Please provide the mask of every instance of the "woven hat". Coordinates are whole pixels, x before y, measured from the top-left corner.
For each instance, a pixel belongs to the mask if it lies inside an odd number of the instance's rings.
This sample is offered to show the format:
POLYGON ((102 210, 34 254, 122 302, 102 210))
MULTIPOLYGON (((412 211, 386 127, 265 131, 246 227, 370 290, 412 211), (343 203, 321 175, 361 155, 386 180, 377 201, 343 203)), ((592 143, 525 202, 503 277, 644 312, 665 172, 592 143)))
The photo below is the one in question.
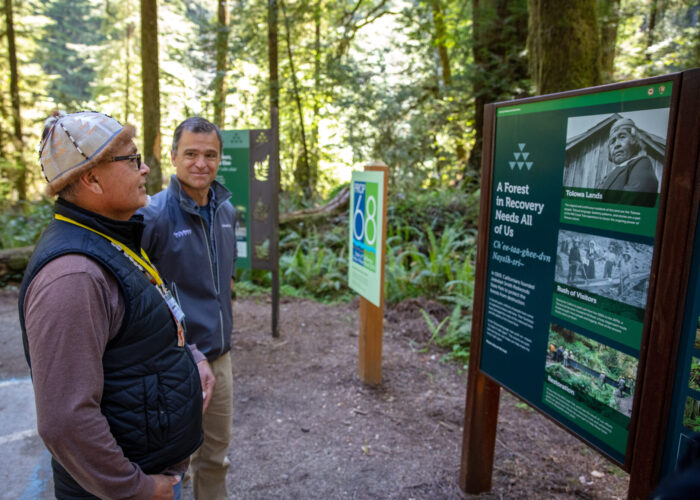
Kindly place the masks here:
POLYGON ((42 170, 48 183, 46 194, 51 197, 60 191, 83 173, 104 161, 110 161, 116 151, 134 138, 136 129, 130 125, 122 125, 110 116, 95 111, 84 111, 70 114, 58 113, 46 120, 43 137, 39 151, 42 170))
POLYGON ((620 128, 625 127, 627 128, 636 129, 635 122, 628 118, 621 118, 614 122, 610 130, 611 137, 615 131, 620 128))

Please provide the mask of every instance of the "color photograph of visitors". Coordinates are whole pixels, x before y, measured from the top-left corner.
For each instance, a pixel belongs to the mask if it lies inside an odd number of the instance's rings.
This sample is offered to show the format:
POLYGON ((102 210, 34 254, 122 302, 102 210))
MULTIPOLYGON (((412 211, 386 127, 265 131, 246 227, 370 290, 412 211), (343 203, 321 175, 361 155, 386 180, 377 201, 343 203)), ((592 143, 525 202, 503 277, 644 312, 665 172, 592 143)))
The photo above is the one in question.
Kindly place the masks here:
POLYGON ((689 388, 700 392, 700 358, 693 356, 691 362, 689 381, 689 388))
POLYGON ((566 156, 563 180, 564 187, 600 190, 603 197, 598 200, 610 203, 644 206, 654 206, 659 192, 665 157, 669 108, 573 117, 567 120, 567 135, 566 156))
POLYGON ((683 426, 688 429, 694 432, 700 432, 700 401, 687 396, 683 416, 683 426))
POLYGON ((555 272, 555 281, 561 284, 570 286, 639 308, 644 308, 646 304, 653 247, 649 245, 590 234, 563 230, 558 234, 557 257, 555 272))
POLYGON ((638 362, 636 358, 590 338, 576 333, 557 324, 551 324, 549 334, 545 368, 547 374, 563 384, 575 390, 577 399, 599 413, 608 413, 602 406, 603 405, 628 417, 631 416, 638 362))

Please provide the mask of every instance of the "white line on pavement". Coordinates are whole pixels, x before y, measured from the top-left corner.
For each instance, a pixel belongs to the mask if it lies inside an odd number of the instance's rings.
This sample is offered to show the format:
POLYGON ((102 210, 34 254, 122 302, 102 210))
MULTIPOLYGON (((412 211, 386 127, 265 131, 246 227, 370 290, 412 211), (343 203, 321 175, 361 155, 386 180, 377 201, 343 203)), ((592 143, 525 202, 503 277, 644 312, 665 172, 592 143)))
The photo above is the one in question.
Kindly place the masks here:
POLYGON ((31 430, 22 431, 7 435, 3 436, 0 436, 0 445, 32 437, 37 435, 37 431, 34 429, 29 429, 31 430))

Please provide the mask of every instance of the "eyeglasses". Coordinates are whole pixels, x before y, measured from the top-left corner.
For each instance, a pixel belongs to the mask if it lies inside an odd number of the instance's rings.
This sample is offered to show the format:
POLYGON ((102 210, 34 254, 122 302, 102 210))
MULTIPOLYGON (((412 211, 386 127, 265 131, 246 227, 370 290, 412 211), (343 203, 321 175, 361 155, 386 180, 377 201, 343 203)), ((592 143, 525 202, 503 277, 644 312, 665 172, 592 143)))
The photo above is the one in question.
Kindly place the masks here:
POLYGON ((122 156, 117 156, 112 158, 113 163, 114 162, 127 160, 132 161, 132 160, 136 160, 136 164, 137 166, 136 170, 140 170, 141 164, 141 155, 137 153, 138 154, 134 154, 122 156))

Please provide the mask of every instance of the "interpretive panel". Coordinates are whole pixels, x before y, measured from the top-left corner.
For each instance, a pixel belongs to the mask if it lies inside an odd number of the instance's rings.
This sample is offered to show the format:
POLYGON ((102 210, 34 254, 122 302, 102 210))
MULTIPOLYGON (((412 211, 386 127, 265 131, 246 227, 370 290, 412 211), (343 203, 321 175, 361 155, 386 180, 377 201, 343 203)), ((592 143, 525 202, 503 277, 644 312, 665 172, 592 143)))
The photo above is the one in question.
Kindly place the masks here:
POLYGON ((635 390, 655 240, 661 184, 664 180, 673 81, 498 107, 496 114, 484 319, 480 367, 485 374, 540 409, 614 459, 624 463, 635 390))
POLYGON ((250 130, 221 130, 223 150, 217 180, 226 186, 232 193, 231 200, 237 211, 237 226, 236 233, 238 258, 236 264, 239 269, 251 269, 250 242, 250 220, 249 216, 250 198, 250 130))
POLYGON ((353 171, 350 190, 349 253, 348 280, 350 288, 379 308, 383 291, 381 289, 381 271, 380 266, 383 249, 381 244, 384 189, 384 173, 376 171, 353 171))

